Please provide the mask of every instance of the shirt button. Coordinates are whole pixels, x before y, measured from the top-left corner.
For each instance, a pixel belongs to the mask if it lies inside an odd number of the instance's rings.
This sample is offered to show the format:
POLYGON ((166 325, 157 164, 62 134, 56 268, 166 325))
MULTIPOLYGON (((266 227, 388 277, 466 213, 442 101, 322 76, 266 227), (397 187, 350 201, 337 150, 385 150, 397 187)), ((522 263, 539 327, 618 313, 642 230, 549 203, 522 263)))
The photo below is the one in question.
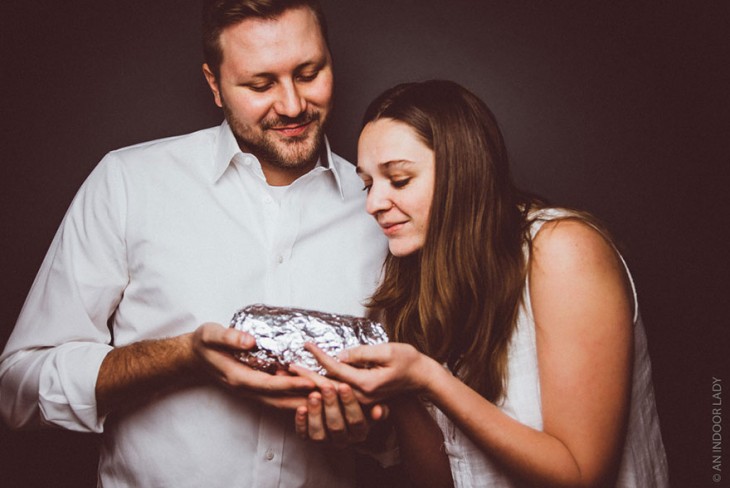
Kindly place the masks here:
POLYGON ((283 256, 279 255, 277 259, 277 262, 280 264, 282 264, 284 260, 283 256))
POLYGON ((273 203, 272 202, 272 198, 268 196, 264 198, 264 202, 267 204, 273 203))
POLYGON ((267 450, 265 454, 265 459, 268 461, 270 461, 274 459, 275 455, 273 451, 271 450, 267 450))

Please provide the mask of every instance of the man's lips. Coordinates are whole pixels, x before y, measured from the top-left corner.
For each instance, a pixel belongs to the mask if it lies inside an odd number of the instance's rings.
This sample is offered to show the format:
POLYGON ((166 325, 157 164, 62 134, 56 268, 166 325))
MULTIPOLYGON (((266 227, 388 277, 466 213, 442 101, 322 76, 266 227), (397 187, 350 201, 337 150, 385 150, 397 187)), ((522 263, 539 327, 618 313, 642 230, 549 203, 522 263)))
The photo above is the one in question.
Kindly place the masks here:
POLYGON ((306 131, 309 127, 313 121, 309 121, 302 124, 290 125, 277 127, 273 127, 270 129, 284 136, 289 137, 295 137, 300 135, 306 131))

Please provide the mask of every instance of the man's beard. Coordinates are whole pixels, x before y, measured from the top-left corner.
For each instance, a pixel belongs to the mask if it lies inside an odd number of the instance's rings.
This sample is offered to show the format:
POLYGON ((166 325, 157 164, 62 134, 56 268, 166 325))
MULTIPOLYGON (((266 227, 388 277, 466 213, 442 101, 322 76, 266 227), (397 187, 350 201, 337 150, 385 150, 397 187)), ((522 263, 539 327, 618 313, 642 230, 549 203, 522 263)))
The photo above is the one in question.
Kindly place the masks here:
POLYGON ((283 116, 265 119, 259 123, 258 127, 262 132, 257 133, 237 119, 228 106, 223 102, 224 114, 241 149, 252 154, 258 158, 260 162, 285 170, 296 170, 309 166, 313 167, 319 157, 324 141, 324 124, 319 111, 307 111, 294 118, 283 116), (272 128, 290 125, 301 125, 308 123, 313 123, 303 135, 281 139, 267 131, 272 128))

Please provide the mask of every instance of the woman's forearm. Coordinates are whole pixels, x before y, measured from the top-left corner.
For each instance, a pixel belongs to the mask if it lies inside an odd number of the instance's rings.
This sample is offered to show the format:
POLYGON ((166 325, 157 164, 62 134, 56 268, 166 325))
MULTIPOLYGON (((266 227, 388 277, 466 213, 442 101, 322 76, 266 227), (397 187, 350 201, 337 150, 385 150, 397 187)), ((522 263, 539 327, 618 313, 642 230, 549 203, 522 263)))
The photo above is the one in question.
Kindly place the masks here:
POLYGON ((534 429, 510 417, 444 369, 439 375, 433 377, 426 395, 445 414, 479 447, 492 459, 496 461, 514 476, 527 482, 529 486, 553 487, 589 487, 604 486, 602 476, 584 469, 578 462, 575 456, 561 440, 545 432, 534 429))

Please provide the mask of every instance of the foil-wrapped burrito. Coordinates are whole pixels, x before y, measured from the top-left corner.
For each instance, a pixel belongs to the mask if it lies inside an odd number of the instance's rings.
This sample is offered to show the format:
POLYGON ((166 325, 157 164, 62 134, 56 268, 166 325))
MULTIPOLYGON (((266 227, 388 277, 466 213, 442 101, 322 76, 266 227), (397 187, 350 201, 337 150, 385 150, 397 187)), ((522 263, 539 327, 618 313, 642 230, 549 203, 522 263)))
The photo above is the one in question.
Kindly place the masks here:
POLYGON ((231 321, 230 327, 249 333, 256 339, 256 345, 253 349, 237 354, 237 358, 253 368, 273 373, 280 369, 287 369, 290 364, 300 364, 320 374, 326 374, 326 370, 317 362, 313 355, 304 349, 304 343, 311 342, 333 357, 343 350, 361 345, 369 345, 387 342, 388 338, 383 326, 379 323, 366 318, 301 309, 269 306, 260 304, 248 306, 236 312, 231 321))

